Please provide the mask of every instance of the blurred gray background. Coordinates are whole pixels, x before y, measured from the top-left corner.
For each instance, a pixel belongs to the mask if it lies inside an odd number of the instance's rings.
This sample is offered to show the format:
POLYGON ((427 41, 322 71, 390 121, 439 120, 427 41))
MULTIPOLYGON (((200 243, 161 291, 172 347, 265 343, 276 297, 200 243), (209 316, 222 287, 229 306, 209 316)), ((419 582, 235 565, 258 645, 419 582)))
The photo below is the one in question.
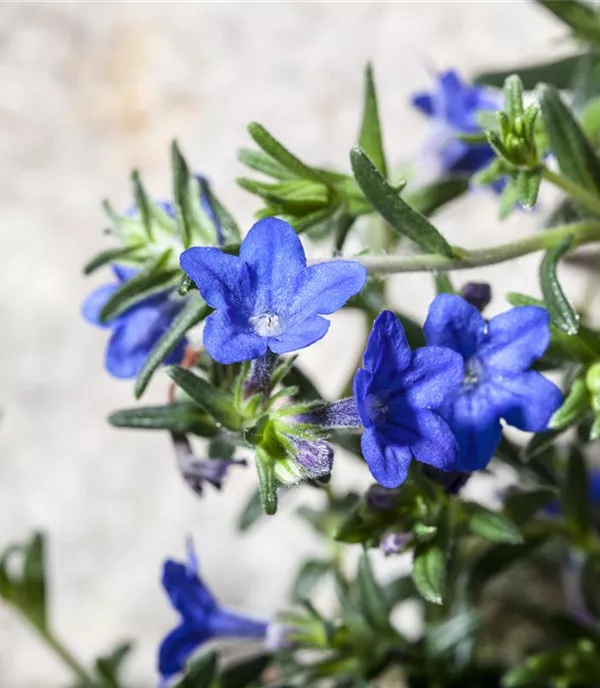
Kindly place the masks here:
MULTIPOLYGON (((245 123, 257 119, 307 161, 346 168, 359 123, 364 62, 374 60, 388 158, 398 165, 420 151, 428 125, 408 106, 411 92, 430 86, 428 70, 456 67, 466 76, 484 66, 507 66, 569 51, 561 26, 529 2, 198 3, 58 2, 0 4, 0 320, 2 327, 0 366, 0 546, 26 536, 33 527, 48 532, 52 624, 82 661, 89 662, 119 639, 134 638, 138 645, 127 667, 137 685, 155 686, 155 648, 177 619, 158 584, 163 558, 182 555, 185 535, 194 535, 206 578, 219 598, 231 606, 266 619, 282 607, 299 557, 319 549, 308 530, 292 518, 293 505, 317 498, 304 488, 278 514, 241 539, 234 531, 234 522, 256 479, 252 468, 234 471, 222 495, 209 490, 201 501, 179 479, 166 435, 113 430, 104 420, 111 410, 133 404, 131 384, 111 379, 101 368, 106 334, 85 324, 78 315, 81 301, 108 273, 83 278, 80 267, 93 253, 106 246, 100 200, 108 196, 118 208, 130 204, 128 174, 138 166, 154 197, 170 195, 169 142, 177 136, 192 167, 206 174, 245 228, 258 204, 233 182, 244 171, 236 159, 236 148, 249 144, 245 123)), ((49 688, 63 684, 69 676, 19 618, 0 606, 0 688, 49 688)), ((472 247, 494 244, 533 231, 540 214, 519 212, 500 226, 493 197, 483 190, 439 216, 439 224, 451 241, 472 247)), ((316 375, 323 392, 338 394, 359 351, 351 342, 360 319, 346 314, 334 317, 329 337, 301 355, 302 366, 316 375)), ((535 273, 539 257, 531 256, 511 265, 482 269, 468 275, 536 294, 535 273)), ((391 287, 396 304, 422 320, 432 293, 429 277, 409 275, 392 279, 391 287)), ((340 456, 334 473, 337 484, 368 484, 366 467, 340 456)), ((145 401, 162 402, 168 387, 164 376, 158 375, 145 401)), ((566 284, 573 298, 582 294, 584 279, 566 269, 566 284)), ((504 309, 503 290, 498 287, 492 311, 504 309)), ((469 489, 476 495, 487 488, 481 480, 469 489)), ((394 572, 399 563, 387 561, 386 570, 394 572)))

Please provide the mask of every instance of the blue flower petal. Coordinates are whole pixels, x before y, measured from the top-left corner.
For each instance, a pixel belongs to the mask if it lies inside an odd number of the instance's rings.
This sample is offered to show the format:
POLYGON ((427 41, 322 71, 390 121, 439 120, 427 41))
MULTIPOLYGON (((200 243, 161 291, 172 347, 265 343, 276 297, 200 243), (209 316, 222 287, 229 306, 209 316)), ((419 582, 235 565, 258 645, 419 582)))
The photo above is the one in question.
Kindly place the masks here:
POLYGON ((448 347, 461 354, 467 360, 474 355, 484 335, 486 324, 484 319, 476 308, 459 296, 448 294, 440 294, 434 300, 430 306, 427 318, 423 328, 427 344, 448 347))
POLYGON ((306 266, 306 260, 302 243, 293 229, 287 222, 270 217, 258 221, 250 230, 242 243, 240 250, 240 258, 251 267, 251 272, 256 278, 257 302, 261 309, 275 309, 279 307, 288 308, 296 291, 299 277, 306 266))
POLYGON ((268 339, 260 336, 253 331, 247 323, 240 322, 233 309, 216 311, 207 318, 203 335, 204 346, 213 359, 222 364, 230 364, 246 360, 250 360, 264 356, 267 350, 268 339))
POLYGON ((119 281, 119 282, 123 283, 129 280, 139 273, 139 269, 138 268, 122 266, 122 265, 113 264, 112 267, 114 273, 119 281))
POLYGON ((113 284, 105 285, 99 287, 90 294, 84 302, 82 306, 82 315, 87 321, 94 325, 105 328, 113 326, 115 322, 109 323, 101 323, 99 319, 99 315, 102 309, 112 295, 117 289, 119 285, 113 284))
POLYGON ((420 438, 410 446, 413 455, 418 461, 442 470, 449 471, 454 469, 458 456, 458 446, 454 435, 446 422, 436 412, 423 410, 415 415, 416 428, 420 438))
POLYGON ((420 110, 425 114, 432 117, 434 110, 432 97, 429 93, 425 92, 419 92, 421 93, 414 94, 412 98, 412 102, 413 106, 420 110))
MULTIPOLYGON (((341 308, 347 301, 364 287, 367 277, 367 271, 363 266, 354 261, 341 260, 327 263, 320 263, 309 267, 303 272, 296 297, 297 302, 300 306, 300 313, 321 314, 331 314, 341 308)), ((294 308, 294 314, 300 314, 294 308)))
POLYGON ((385 440, 378 434, 374 426, 365 430, 361 439, 362 452, 371 473, 377 482, 384 487, 393 488, 403 483, 407 476, 412 454, 406 446, 385 445, 385 440))
POLYGON ((207 619, 217 608, 214 598, 195 572, 191 571, 189 567, 173 560, 167 560, 163 567, 162 584, 174 608, 180 613, 183 618, 193 622, 197 625, 204 625, 208 623, 207 619))
POLYGON ((321 339, 327 332, 330 325, 329 321, 317 315, 314 315, 299 322, 295 321, 284 328, 284 332, 279 337, 270 337, 268 340, 268 346, 274 353, 281 354, 292 352, 306 347, 321 339))
POLYGON ((372 379, 372 374, 363 368, 357 370, 354 379, 353 388, 354 396, 361 421, 364 427, 368 429, 374 424, 366 408, 366 401, 372 379))
POLYGON ((411 359, 411 353, 402 324, 389 309, 381 312, 374 322, 367 344, 363 359, 365 369, 372 373, 376 379, 375 384, 386 387, 392 383, 393 377, 408 367, 411 359))
MULTIPOLYGON (((464 378, 464 362, 460 354, 446 347, 429 346, 418 349, 412 353, 411 364, 403 376, 402 385, 407 402, 412 406, 423 408, 436 408, 442 405, 445 399, 460 388, 464 378)), ((393 386, 394 382, 392 379, 389 383, 393 386)))
POLYGON ((219 249, 211 247, 193 247, 183 252, 180 257, 180 265, 183 271, 194 281, 207 304, 213 308, 225 308, 229 307, 246 309, 246 300, 248 296, 248 276, 241 260, 236 256, 227 254, 219 249))
POLYGON ((209 630, 184 621, 167 635, 160 645, 158 655, 158 670, 163 679, 167 679, 183 671, 189 658, 200 645, 210 639, 211 635, 209 630))
POLYGON ((550 318, 548 312, 543 308, 535 306, 524 306, 513 308, 491 319, 488 326, 488 336, 478 352, 478 356, 488 369, 513 373, 523 371, 530 367, 534 361, 543 355, 547 348, 550 340, 550 318))
POLYGON ((502 406, 502 416, 508 424, 524 431, 531 432, 540 432, 547 429, 548 422, 553 414, 561 405, 563 401, 563 394, 556 385, 539 373, 534 371, 530 371, 513 376, 493 376, 490 380, 490 385, 494 385, 494 397, 498 406, 502 406))
POLYGON ((492 385, 481 384, 471 390, 465 391, 457 395, 452 402, 447 404, 443 415, 447 420, 459 446, 459 456, 454 470, 473 471, 485 468, 491 459, 500 441, 502 433, 497 405, 493 400, 494 390, 492 385))
POLYGON ((252 638, 264 639, 268 624, 262 621, 258 621, 249 617, 225 611, 221 609, 217 609, 211 616, 209 620, 209 629, 213 637, 252 638))

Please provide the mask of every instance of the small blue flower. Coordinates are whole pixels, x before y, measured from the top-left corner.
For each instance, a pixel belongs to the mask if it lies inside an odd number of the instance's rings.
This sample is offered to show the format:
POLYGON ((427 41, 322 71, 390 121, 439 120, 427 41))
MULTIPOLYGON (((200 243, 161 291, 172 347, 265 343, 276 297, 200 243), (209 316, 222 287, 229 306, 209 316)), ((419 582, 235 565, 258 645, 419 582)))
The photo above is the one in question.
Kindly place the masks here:
POLYGON ((465 375, 461 386, 444 404, 442 412, 459 442, 460 454, 455 470, 472 471, 484 468, 491 459, 500 441, 502 432, 500 417, 509 424, 527 432, 538 432, 546 429, 549 419, 562 403, 562 394, 556 386, 539 373, 529 369, 535 360, 543 355, 550 341, 549 316, 545 309, 533 305, 514 308, 493 318, 487 323, 476 308, 457 295, 441 294, 432 302, 424 328, 427 344, 448 347, 461 354, 465 363, 465 375))
MULTIPOLYGON (((106 351, 105 366, 109 373, 115 377, 124 379, 136 377, 154 346, 170 326, 185 304, 185 300, 181 298, 174 298, 171 292, 163 292, 143 300, 107 323, 101 323, 99 316, 102 309, 112 295, 125 282, 136 274, 137 270, 114 265, 113 269, 117 277, 118 282, 101 286, 91 293, 83 304, 82 315, 91 324, 112 330, 106 351)), ((182 361, 188 339, 183 339, 165 360, 164 364, 176 364, 182 361)))
POLYGON ((354 261, 336 261, 307 266, 303 245, 290 224, 275 218, 267 218, 255 223, 241 245, 239 256, 229 255, 216 248, 194 247, 183 252, 180 259, 181 268, 196 284, 202 296, 215 312, 207 318, 204 333, 204 345, 210 355, 218 362, 227 364, 264 357, 268 349, 277 354, 288 353, 308 346, 325 336, 330 323, 320 315, 334 313, 364 286, 367 276, 365 268, 354 261))
POLYGON ((164 684, 172 677, 185 669, 186 661, 199 646, 213 638, 219 637, 264 639, 268 628, 268 623, 248 618, 222 609, 198 575, 198 562, 192 547, 188 542, 188 562, 184 564, 169 559, 164 563, 162 582, 173 607, 180 613, 181 621, 163 640, 159 648, 158 657, 158 668, 164 684))
POLYGON ((435 91, 429 93, 425 92, 416 94, 412 98, 413 105, 433 120, 434 124, 429 143, 429 149, 438 160, 443 174, 463 174, 470 175, 488 165, 496 156, 489 144, 471 144, 458 139, 457 135, 463 133, 475 133, 481 131, 477 118, 479 112, 485 110, 497 111, 501 106, 498 98, 486 88, 467 84, 463 82, 455 71, 449 70, 438 75, 435 91))
POLYGON ((454 466, 458 451, 456 441, 449 427, 437 411, 447 397, 459 388, 464 375, 464 365, 459 355, 447 348, 435 346, 422 348, 411 352, 401 323, 393 313, 384 310, 376 319, 364 355, 364 368, 358 370, 354 380, 354 394, 359 414, 365 429, 361 441, 363 455, 374 478, 384 487, 396 487, 405 480, 412 458, 443 470, 451 470, 454 466))

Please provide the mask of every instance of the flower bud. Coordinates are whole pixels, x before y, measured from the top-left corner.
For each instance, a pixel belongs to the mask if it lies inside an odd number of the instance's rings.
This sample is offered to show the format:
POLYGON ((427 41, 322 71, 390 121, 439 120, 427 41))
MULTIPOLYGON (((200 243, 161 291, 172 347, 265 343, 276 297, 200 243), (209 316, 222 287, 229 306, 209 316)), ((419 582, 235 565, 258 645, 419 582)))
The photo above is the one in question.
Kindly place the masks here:
POLYGON ((461 288, 461 296, 469 303, 477 308, 481 312, 490 303, 492 296, 490 284, 483 282, 468 282, 461 288))

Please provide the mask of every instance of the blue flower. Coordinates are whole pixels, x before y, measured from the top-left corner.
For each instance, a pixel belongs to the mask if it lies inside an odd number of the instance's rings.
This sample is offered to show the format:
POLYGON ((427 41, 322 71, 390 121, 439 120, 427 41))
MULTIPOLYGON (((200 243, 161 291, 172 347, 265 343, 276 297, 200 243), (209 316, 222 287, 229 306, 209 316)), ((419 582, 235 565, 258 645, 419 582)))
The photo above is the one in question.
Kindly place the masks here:
POLYGON ((158 654, 158 668, 164 683, 171 677, 185 669, 186 661, 199 646, 213 638, 220 637, 265 639, 268 623, 248 618, 222 609, 198 575, 198 562, 191 544, 188 544, 188 562, 184 564, 173 560, 168 560, 164 563, 162 582, 173 607, 179 612, 182 621, 162 640, 158 654))
POLYGON ((471 144, 458 139, 457 135, 463 133, 475 133, 481 131, 477 118, 479 112, 485 110, 494 111, 500 109, 500 102, 488 89, 464 83, 455 71, 450 70, 439 74, 434 92, 415 94, 412 99, 413 105, 433 120, 434 124, 429 143, 429 148, 439 162, 442 173, 470 175, 488 165, 496 156, 489 144, 471 144))
POLYGON ((286 353, 309 346, 324 336, 331 323, 320 316, 335 312, 364 286, 368 273, 359 263, 351 261, 336 261, 307 266, 303 245, 290 224, 275 218, 266 218, 256 223, 244 239, 238 256, 227 254, 216 248, 194 247, 183 252, 180 259, 181 268, 196 284, 202 296, 215 312, 207 318, 204 333, 204 345, 210 355, 218 362, 227 364, 264 357, 268 349, 277 354, 286 353))
POLYGON ((424 328, 427 344, 448 347, 461 354, 465 363, 465 375, 460 389, 445 402, 442 412, 456 436, 461 451, 455 470, 473 471, 484 468, 491 459, 501 437, 500 417, 509 424, 527 432, 538 432, 546 429, 549 419, 562 403, 562 394, 556 386, 540 374, 530 369, 535 360, 543 355, 550 341, 549 316, 545 309, 533 305, 514 308, 493 318, 487 323, 476 308, 457 295, 441 294, 432 302, 424 328))
MULTIPOLYGON (((170 326, 185 304, 185 300, 181 298, 174 298, 171 291, 160 293, 143 300, 107 323, 101 323, 99 316, 102 309, 112 295, 125 282, 136 274, 136 269, 113 266, 118 282, 101 286, 91 293, 83 304, 82 315, 89 323, 112 330, 106 351, 105 366, 109 373, 115 377, 124 379, 136 377, 154 346, 170 326)), ((183 339, 164 361, 165 364, 181 363, 188 340, 183 339)))
POLYGON ((433 346, 410 351, 401 322, 389 311, 384 311, 376 318, 364 355, 364 368, 358 370, 354 380, 354 394, 360 417, 365 429, 361 441, 363 455, 374 478, 384 487, 396 487, 405 480, 412 458, 439 469, 450 470, 454 467, 458 450, 455 438, 448 426, 437 411, 447 397, 459 388, 464 375, 464 365, 459 355, 447 348, 433 346))

